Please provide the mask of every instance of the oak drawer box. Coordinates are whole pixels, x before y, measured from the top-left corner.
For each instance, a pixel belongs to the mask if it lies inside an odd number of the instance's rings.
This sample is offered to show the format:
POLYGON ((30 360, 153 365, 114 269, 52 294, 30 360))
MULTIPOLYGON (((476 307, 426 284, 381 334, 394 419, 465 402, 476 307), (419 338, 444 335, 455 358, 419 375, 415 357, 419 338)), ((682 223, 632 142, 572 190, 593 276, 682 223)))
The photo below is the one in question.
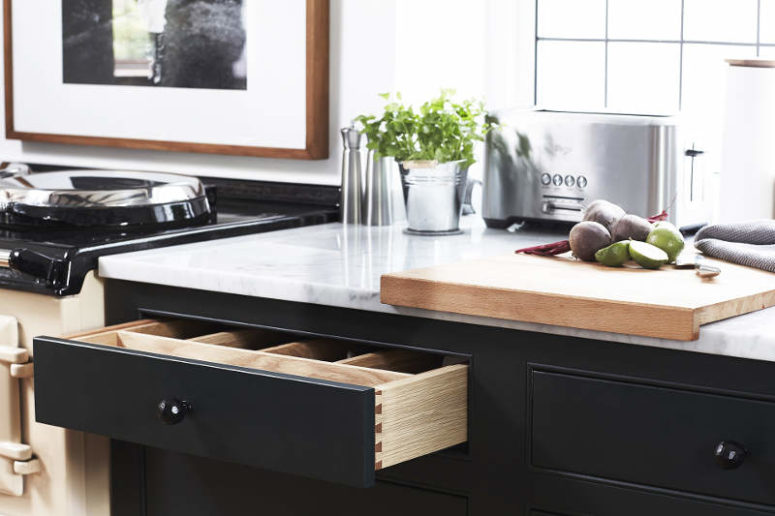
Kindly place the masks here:
POLYGON ((739 397, 556 373, 536 370, 532 372, 532 402, 531 463, 535 467, 627 482, 716 497, 763 504, 775 504, 775 403, 739 397))
POLYGON ((395 349, 363 350, 349 343, 321 340, 283 342, 282 336, 261 330, 214 331, 192 321, 140 321, 65 339, 38 337, 34 342, 36 420, 40 422, 105 435, 117 439, 186 453, 357 486, 373 486, 375 471, 467 441, 467 404, 468 366, 462 363, 445 364, 439 355, 395 349))

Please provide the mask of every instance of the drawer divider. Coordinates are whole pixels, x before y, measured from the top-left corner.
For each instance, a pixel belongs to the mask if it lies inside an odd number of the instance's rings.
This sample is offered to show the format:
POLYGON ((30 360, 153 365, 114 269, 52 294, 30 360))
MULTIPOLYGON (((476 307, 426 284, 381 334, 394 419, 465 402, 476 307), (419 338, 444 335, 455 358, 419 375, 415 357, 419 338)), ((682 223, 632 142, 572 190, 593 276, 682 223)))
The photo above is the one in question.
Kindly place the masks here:
POLYGON ((262 351, 247 350, 131 332, 119 331, 117 335, 119 347, 186 358, 259 369, 275 372, 328 380, 339 382, 372 387, 379 384, 411 377, 409 374, 327 362, 299 357, 273 354, 262 351))
POLYGON ((276 334, 270 331, 261 329, 242 329, 240 330, 224 331, 193 337, 187 340, 191 341, 228 347, 247 349, 255 349, 254 347, 257 342, 261 342, 261 347, 273 345, 283 342, 286 338, 281 334, 276 334))
POLYGON ((305 358, 327 361, 335 361, 346 352, 346 346, 341 342, 323 339, 309 339, 309 340, 289 342, 266 348, 260 349, 262 352, 282 355, 295 356, 305 358))
POLYGON ((429 370, 438 367, 441 362, 441 358, 437 355, 429 353, 420 353, 415 351, 403 349, 387 349, 343 359, 335 363, 353 365, 370 368, 411 373, 417 373, 429 370))

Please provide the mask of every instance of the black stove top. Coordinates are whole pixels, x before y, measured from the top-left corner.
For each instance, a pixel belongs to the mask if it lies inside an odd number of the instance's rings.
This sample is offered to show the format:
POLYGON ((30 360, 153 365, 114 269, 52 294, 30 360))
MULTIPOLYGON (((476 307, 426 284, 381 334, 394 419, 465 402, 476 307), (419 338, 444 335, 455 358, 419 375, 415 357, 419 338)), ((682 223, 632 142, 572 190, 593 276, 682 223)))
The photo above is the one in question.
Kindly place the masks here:
POLYGON ((98 257, 102 256, 263 232, 335 221, 337 212, 334 207, 324 205, 218 198, 217 208, 209 220, 191 226, 171 229, 105 230, 98 228, 51 228, 41 224, 40 228, 16 229, 0 229, 0 250, 10 251, 11 268, 0 266, 0 287, 59 296, 78 294, 87 273, 97 268, 98 257))

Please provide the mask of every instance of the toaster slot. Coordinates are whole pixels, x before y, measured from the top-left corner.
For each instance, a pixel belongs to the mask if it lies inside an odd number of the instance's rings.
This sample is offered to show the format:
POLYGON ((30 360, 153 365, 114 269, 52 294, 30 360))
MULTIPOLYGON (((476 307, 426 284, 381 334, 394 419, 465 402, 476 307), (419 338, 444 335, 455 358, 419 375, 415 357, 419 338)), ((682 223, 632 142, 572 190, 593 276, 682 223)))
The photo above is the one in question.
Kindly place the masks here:
POLYGON ((583 209, 582 198, 551 197, 549 196, 544 196, 542 204, 542 212, 549 214, 557 212, 581 212, 583 209))

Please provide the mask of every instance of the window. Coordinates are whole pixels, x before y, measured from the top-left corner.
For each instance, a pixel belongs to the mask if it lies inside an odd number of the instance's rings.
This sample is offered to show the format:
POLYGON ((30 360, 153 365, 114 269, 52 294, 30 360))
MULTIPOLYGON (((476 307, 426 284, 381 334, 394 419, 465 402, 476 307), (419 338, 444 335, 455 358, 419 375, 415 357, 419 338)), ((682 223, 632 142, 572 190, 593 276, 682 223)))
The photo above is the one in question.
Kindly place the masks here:
POLYGON ((661 114, 682 111, 707 118, 717 112, 723 104, 726 67, 725 58, 762 56, 775 58, 775 0, 536 0, 535 100, 538 105, 556 109, 589 110, 607 109, 619 112, 661 114))

